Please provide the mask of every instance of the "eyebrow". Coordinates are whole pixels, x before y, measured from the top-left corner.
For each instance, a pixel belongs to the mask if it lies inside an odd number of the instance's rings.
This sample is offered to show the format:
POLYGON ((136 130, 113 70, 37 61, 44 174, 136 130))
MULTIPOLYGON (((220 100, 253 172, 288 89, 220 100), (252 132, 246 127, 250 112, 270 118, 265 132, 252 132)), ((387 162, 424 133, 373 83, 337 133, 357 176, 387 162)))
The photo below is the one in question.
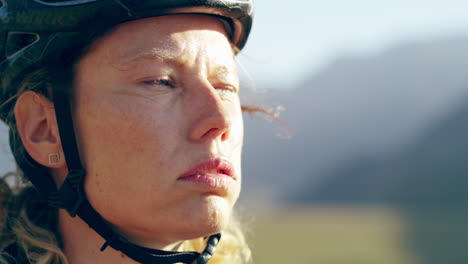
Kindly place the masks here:
POLYGON ((155 60, 153 59, 159 60, 162 62, 175 62, 179 56, 174 52, 170 53, 165 49, 152 48, 151 50, 143 52, 140 52, 132 56, 127 57, 123 57, 125 58, 119 60, 116 64, 120 66, 126 66, 137 61, 149 59, 150 60, 155 60))

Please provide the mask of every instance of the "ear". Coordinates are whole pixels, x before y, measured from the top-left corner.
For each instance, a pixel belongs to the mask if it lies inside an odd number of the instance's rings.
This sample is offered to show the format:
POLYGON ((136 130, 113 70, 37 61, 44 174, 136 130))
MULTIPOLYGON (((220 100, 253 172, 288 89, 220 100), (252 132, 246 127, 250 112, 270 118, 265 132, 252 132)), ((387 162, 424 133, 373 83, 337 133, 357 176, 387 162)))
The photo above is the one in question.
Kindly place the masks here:
POLYGON ((57 125, 54 106, 52 102, 42 95, 32 91, 28 91, 21 94, 18 99, 14 110, 18 131, 24 146, 29 155, 37 162, 42 165, 51 168, 62 168, 66 166, 57 125))

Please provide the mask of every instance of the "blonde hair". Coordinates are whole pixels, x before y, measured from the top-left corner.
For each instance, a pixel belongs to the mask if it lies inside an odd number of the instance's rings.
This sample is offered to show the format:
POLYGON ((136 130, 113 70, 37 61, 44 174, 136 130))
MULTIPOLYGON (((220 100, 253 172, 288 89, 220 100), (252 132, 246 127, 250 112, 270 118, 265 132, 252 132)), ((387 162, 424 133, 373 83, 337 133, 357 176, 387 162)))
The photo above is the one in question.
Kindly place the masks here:
POLYGON ((59 241, 56 235, 52 230, 48 230, 44 225, 50 225, 56 227, 56 220, 57 214, 55 209, 44 207, 44 202, 39 198, 37 192, 33 187, 27 186, 11 190, 2 177, 0 184, 2 185, 0 196, 3 202, 0 206, 2 207, 1 222, 1 236, 0 248, 2 252, 0 256, 0 264, 9 263, 7 259, 13 259, 18 256, 11 256, 4 251, 8 246, 16 247, 30 263, 45 264, 64 264, 68 263, 64 254, 59 245, 59 241), (38 207, 43 207, 42 215, 38 217, 38 207), (44 222, 44 219, 50 219, 49 223, 35 223, 38 222, 44 222))
MULTIPOLYGON (((27 179, 28 175, 22 175, 20 167, 17 174, 8 174, 17 180, 13 187, 8 186, 4 176, 0 180, 0 253, 0 264, 7 264, 9 259, 15 258, 4 251, 10 247, 16 247, 31 263, 46 264, 68 264, 67 258, 62 250, 60 233, 57 226, 58 216, 57 210, 48 206, 27 179)), ((227 229, 222 231, 222 238, 213 257, 209 264, 238 264, 249 263, 251 258, 251 252, 238 221, 234 216, 227 229)), ((17 94, 4 103, 0 108, 14 103, 19 95, 25 91, 30 90, 40 93, 49 98, 51 86, 48 71, 43 68, 33 72, 25 78, 17 94)), ((16 159, 23 159, 27 153, 19 137, 14 116, 13 107, 6 111, 7 115, 5 119, 10 127, 12 140, 12 152, 16 159)), ((203 251, 206 245, 204 238, 187 241, 184 246, 185 250, 203 251)), ((36 168, 39 170, 47 168, 36 168)))

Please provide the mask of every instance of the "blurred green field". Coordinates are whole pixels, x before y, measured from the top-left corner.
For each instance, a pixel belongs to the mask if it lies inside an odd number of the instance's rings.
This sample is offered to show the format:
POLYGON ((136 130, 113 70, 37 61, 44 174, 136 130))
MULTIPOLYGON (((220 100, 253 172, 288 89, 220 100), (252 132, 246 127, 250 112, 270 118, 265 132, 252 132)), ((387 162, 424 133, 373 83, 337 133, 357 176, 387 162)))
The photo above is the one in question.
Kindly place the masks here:
MULTIPOLYGON (((449 264, 458 263, 468 263, 468 253, 457 251, 458 256, 451 261, 438 262, 437 257, 431 257, 429 262, 420 256, 426 254, 416 248, 433 250, 425 244, 424 240, 428 240, 429 245, 434 246, 434 251, 441 250, 439 242, 443 243, 453 249, 452 244, 439 241, 441 230, 445 233, 447 225, 452 227, 454 233, 462 231, 466 234, 467 220, 451 217, 452 221, 448 222, 444 220, 438 223, 439 229, 430 226, 422 231, 426 236, 411 238, 413 224, 407 214, 394 209, 376 208, 312 207, 314 208, 296 208, 276 210, 267 212, 251 212, 255 217, 250 225, 248 235, 253 251, 254 264, 287 264, 291 263, 314 264, 406 264, 432 263, 449 264), (423 246, 413 245, 420 240, 424 241, 423 246)), ((457 241, 458 245, 468 242, 463 234, 462 241, 457 241)), ((443 255, 435 255, 447 260, 443 255)), ((425 217, 422 219, 433 219, 425 217)), ((417 222, 416 227, 420 226, 417 222)))

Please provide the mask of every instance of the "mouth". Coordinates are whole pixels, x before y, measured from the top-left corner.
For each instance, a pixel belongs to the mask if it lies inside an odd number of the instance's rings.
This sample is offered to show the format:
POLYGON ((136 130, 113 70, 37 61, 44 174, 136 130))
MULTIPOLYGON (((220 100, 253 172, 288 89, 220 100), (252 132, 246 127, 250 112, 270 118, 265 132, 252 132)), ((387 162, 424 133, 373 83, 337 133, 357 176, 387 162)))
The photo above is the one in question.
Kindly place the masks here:
POLYGON ((215 194, 219 196, 227 196, 230 192, 229 190, 236 185, 237 179, 232 163, 225 159, 219 158, 213 158, 215 159, 210 159, 199 164, 181 175, 178 179, 178 181, 188 186, 204 193, 208 193, 215 194))
POLYGON ((210 159, 199 164, 182 174, 178 179, 182 179, 195 176, 204 175, 217 175, 226 177, 226 176, 231 178, 237 180, 234 172, 234 168, 231 162, 225 159, 221 158, 213 158, 215 159, 210 159))

